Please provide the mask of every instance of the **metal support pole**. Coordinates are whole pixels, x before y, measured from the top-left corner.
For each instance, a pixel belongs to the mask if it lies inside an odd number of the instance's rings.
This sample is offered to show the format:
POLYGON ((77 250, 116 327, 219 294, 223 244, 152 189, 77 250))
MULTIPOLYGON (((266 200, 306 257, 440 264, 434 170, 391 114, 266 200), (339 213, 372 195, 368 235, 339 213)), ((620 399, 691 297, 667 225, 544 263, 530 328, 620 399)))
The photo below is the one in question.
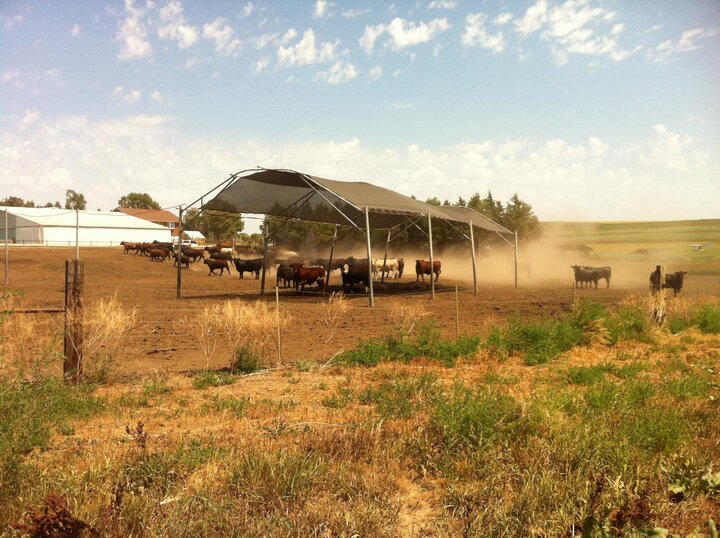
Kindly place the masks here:
POLYGON ((281 353, 281 322, 280 313, 279 294, 279 290, 276 285, 275 290, 277 325, 277 365, 279 368, 282 364, 281 353))
POLYGON ((332 264, 334 251, 334 247, 337 237, 338 227, 337 223, 335 226, 333 238, 332 240, 330 253, 328 262, 328 266, 326 269, 327 272, 326 277, 326 281, 325 290, 327 290, 330 283, 330 276, 332 269, 332 264))
POLYGON ((78 260, 80 259, 79 248, 79 209, 76 209, 76 255, 75 259, 78 260))
POLYGON ((6 208, 4 217, 5 223, 5 246, 4 275, 4 282, 6 288, 9 284, 9 260, 8 237, 8 212, 6 208))
POLYGON ((391 235, 391 231, 389 228, 386 241, 385 250, 382 267, 381 268, 381 282, 385 283, 384 282, 385 271, 384 270, 386 266, 388 251, 389 244, 391 235))
POLYGON ((263 236, 263 260, 261 276, 261 284, 260 295, 264 295, 265 291, 265 287, 266 271, 268 256, 268 243, 269 241, 268 236, 268 232, 269 224, 266 220, 263 236))
POLYGON ((435 280, 434 265, 433 248, 432 231, 431 220, 431 216, 428 212, 428 230, 429 252, 430 273, 431 293, 431 298, 435 300, 435 280))
POLYGON ((478 291, 477 283, 476 256, 474 240, 473 229, 473 224, 471 219, 469 222, 470 233, 471 255, 472 261, 473 283, 474 294, 477 295, 478 291))
POLYGON ((367 248, 368 278, 369 280, 368 284, 369 286, 369 306, 374 308, 374 294, 372 274, 372 266, 371 259, 372 261, 371 239, 370 235, 369 212, 367 205, 365 208, 366 240, 367 248))
POLYGON ((518 286, 518 255, 519 257, 518 248, 518 238, 517 229, 514 233, 514 258, 515 272, 514 270, 515 276, 515 288, 519 287, 518 286))
POLYGON ((176 298, 181 299, 182 275, 181 269, 182 265, 182 215, 183 211, 182 209, 182 205, 178 205, 179 216, 178 229, 176 258, 177 266, 176 289, 176 298))

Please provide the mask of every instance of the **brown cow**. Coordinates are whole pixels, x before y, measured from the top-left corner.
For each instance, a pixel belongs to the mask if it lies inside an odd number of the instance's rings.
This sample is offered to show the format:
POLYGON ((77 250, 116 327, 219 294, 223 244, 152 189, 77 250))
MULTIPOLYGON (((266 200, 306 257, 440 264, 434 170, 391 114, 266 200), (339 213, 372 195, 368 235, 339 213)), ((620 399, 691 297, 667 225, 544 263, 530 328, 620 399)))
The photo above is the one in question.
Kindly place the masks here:
POLYGON ((133 242, 121 241, 120 245, 123 245, 124 249, 124 254, 126 254, 131 250, 136 251, 136 254, 139 247, 139 243, 133 242))
POLYGON ((151 261, 157 260, 162 261, 170 257, 170 252, 164 249, 154 249, 150 251, 150 257, 151 261))
POLYGON ((193 262, 195 262, 199 259, 203 259, 203 250, 186 247, 182 249, 182 254, 192 259, 193 262))
POLYGON ((317 281, 319 291, 324 291, 326 273, 324 267, 314 266, 306 267, 301 263, 294 263, 290 265, 294 270, 295 290, 304 291, 304 285, 311 285, 317 281))
MULTIPOLYGON (((424 275, 430 275, 430 262, 425 260, 416 260, 416 283, 421 277, 424 283, 424 275)), ((437 281, 439 277, 441 270, 441 260, 433 260, 433 272, 435 275, 435 281, 437 281)))
POLYGON ((219 268, 221 272, 220 275, 221 277, 226 269, 230 275, 230 269, 228 260, 206 259, 202 262, 207 265, 209 269, 208 276, 215 274, 215 270, 219 268))

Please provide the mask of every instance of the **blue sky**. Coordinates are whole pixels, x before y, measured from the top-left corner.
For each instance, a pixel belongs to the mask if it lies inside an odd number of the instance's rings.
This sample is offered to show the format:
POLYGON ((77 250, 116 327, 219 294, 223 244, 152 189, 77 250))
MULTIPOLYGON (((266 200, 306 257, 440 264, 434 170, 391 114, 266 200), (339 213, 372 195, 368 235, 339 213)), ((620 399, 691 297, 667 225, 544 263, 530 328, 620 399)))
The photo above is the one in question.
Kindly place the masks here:
POLYGON ((41 202, 63 200, 67 188, 84 193, 91 208, 111 209, 128 192, 147 192, 165 207, 193 201, 237 170, 259 166, 289 168, 335 179, 364 180, 422 198, 433 196, 451 200, 489 191, 503 201, 515 193, 533 206, 541 220, 659 220, 720 217, 720 1, 656 1, 542 0, 493 2, 450 0, 400 2, 260 1, 3 1, 0 5, 0 68, 2 100, 0 107, 0 193, 41 202))

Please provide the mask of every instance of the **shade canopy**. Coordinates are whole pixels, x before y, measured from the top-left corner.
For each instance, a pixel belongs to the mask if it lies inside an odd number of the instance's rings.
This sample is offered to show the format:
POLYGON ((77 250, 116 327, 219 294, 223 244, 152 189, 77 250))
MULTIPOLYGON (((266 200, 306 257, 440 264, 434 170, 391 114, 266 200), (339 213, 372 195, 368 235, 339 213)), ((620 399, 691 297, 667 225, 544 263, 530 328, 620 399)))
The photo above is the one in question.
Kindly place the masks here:
POLYGON ((202 210, 208 209, 236 213, 254 213, 365 228, 365 207, 368 211, 370 229, 389 229, 404 224, 408 219, 430 215, 434 217, 467 224, 471 220, 474 226, 500 233, 510 233, 507 229, 469 208, 452 206, 434 206, 385 188, 366 183, 331 180, 290 170, 260 169, 245 175, 235 175, 217 195, 202 206, 202 210))

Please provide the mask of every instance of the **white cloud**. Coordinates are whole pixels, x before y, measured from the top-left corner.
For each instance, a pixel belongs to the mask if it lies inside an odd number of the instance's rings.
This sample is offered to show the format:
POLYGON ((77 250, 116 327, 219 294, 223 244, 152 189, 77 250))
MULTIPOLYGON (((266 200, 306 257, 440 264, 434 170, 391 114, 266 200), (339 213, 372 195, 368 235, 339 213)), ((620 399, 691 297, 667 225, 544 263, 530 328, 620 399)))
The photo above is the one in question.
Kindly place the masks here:
POLYGON ((400 50, 433 40, 437 35, 448 30, 451 26, 446 18, 435 19, 427 23, 421 22, 417 23, 400 18, 394 18, 388 25, 380 24, 373 26, 366 26, 359 43, 361 47, 367 54, 371 54, 377 41, 384 33, 388 33, 388 40, 385 45, 395 50, 400 50))
POLYGON ((258 74, 266 70, 268 67, 270 63, 270 59, 266 57, 265 57, 255 62, 254 69, 253 69, 256 74, 258 74))
POLYGON ((163 95, 157 90, 155 90, 150 94, 151 99, 157 103, 161 103, 165 100, 163 95))
POLYGON ((298 34, 298 33, 294 28, 290 28, 285 34, 280 41, 279 45, 285 45, 294 39, 298 34))
POLYGON ((70 31, 71 36, 77 38, 77 37, 81 37, 82 33, 80 24, 74 24, 70 31))
POLYGON ((19 14, 15 15, 10 15, 0 14, 0 20, 2 21, 2 25, 3 29, 7 30, 11 30, 15 25, 23 21, 23 16, 19 14))
POLYGON ((242 18, 249 17, 256 9, 256 8, 252 2, 247 2, 243 7, 241 11, 240 15, 242 18))
POLYGON ((383 67, 379 65, 376 65, 370 69, 369 74, 371 80, 376 80, 382 77, 383 73, 383 67))
POLYGON ((387 27, 387 32, 390 37, 391 46, 395 49, 398 50, 430 41, 442 32, 446 31, 451 27, 446 18, 435 19, 426 24, 425 22, 416 23, 400 18, 394 18, 387 27))
MULTIPOLYGON (((84 194, 93 207, 114 208, 119 197, 129 192, 149 192, 163 207, 192 201, 245 164, 294 169, 325 177, 356 181, 366 181, 423 199, 432 196, 452 200, 491 190, 496 199, 507 200, 515 193, 532 205, 541 220, 564 219, 568 215, 595 220, 624 220, 702 218, 717 218, 717 205, 697 201, 720 199, 720 167, 716 150, 709 151, 688 136, 659 123, 643 137, 625 145, 614 145, 593 136, 575 144, 562 139, 530 140, 524 138, 477 140, 431 149, 417 145, 376 148, 357 139, 278 143, 185 137, 171 128, 171 119, 163 116, 133 116, 106 121, 92 121, 80 115, 55 119, 39 118, 25 129, 0 133, 0 190, 28 199, 53 200, 60 198, 68 185, 62 178, 72 178, 74 189, 84 194)), ((400 110, 413 103, 397 103, 400 110)))
POLYGON ((20 122, 20 129, 23 130, 28 127, 36 123, 40 117, 40 112, 35 109, 33 110, 26 110, 20 122))
POLYGON ((487 18, 485 14, 481 13, 475 13, 466 15, 465 24, 465 30, 462 35, 461 39, 463 46, 469 47, 473 47, 477 46, 491 50, 497 53, 504 51, 505 43, 502 32, 495 34, 489 34, 484 25, 487 18))
POLYGON ((199 39, 197 28, 187 24, 184 15, 184 9, 181 1, 177 0, 173 0, 161 8, 159 15, 160 26, 158 30, 158 34, 161 39, 167 39, 176 41, 180 49, 185 49, 196 43, 199 39))
POLYGON ((394 102, 390 104, 386 107, 390 110, 405 110, 413 108, 418 105, 416 104, 418 103, 408 102, 394 102))
POLYGON ((531 34, 540 29, 546 20, 547 16, 547 0, 538 0, 534 5, 528 8, 523 18, 515 21, 515 26, 518 33, 522 36, 526 36, 531 34))
POLYGON ((313 18, 322 18, 330 16, 329 10, 334 6, 334 4, 325 0, 316 0, 315 3, 313 15, 313 18))
POLYGON ((504 12, 500 14, 493 20, 493 24, 498 25, 505 25, 509 23, 513 18, 513 14, 509 12, 504 12))
POLYGON ((677 42, 670 40, 665 41, 653 49, 650 49, 647 53, 647 57, 655 63, 663 63, 668 61, 678 54, 689 52, 701 48, 697 41, 710 38, 718 35, 718 30, 714 28, 710 29, 700 28, 696 28, 685 31, 677 42))
POLYGON ((225 18, 219 17, 209 24, 203 25, 203 37, 214 42, 216 52, 226 55, 237 55, 241 46, 240 40, 234 37, 234 30, 226 22, 225 18))
POLYGON ((341 17, 350 19, 357 18, 370 12, 370 9, 348 9, 341 12, 341 17))
POLYGON ((118 85, 112 90, 111 96, 117 99, 121 100, 127 104, 132 104, 137 103, 140 99, 142 95, 142 90, 130 90, 126 92, 123 86, 118 85))
POLYGON ((428 4, 428 9, 439 9, 452 10, 456 8, 458 4, 456 0, 433 0, 428 4))
POLYGON ((274 33, 272 34, 265 34, 258 36, 250 38, 249 41, 254 45, 257 50, 261 50, 270 44, 277 41, 278 33, 274 33))
POLYGON ((323 42, 316 46, 316 40, 314 32, 311 28, 304 32, 302 39, 294 45, 287 47, 279 46, 277 50, 278 67, 284 68, 322 63, 336 60, 338 42, 333 43, 327 42, 323 42))
POLYGON ((118 58, 122 60, 141 59, 152 55, 152 47, 150 43, 146 38, 148 33, 144 22, 145 10, 135 6, 134 0, 125 0, 125 9, 126 17, 120 25, 120 28, 116 36, 116 40, 121 43, 121 49, 118 54, 118 58))
POLYGON ((375 42, 384 32, 386 28, 384 24, 380 24, 373 26, 366 26, 364 30, 363 36, 360 38, 359 43, 361 47, 367 54, 371 54, 374 47, 375 42))
POLYGON ((565 65, 573 54, 599 57, 606 56, 616 61, 621 61, 627 58, 639 48, 628 50, 623 49, 618 40, 624 29, 624 23, 616 23, 609 25, 617 18, 617 14, 602 7, 594 7, 589 0, 568 0, 563 3, 550 4, 545 0, 539 0, 528 9, 523 18, 515 21, 515 29, 521 37, 527 37, 541 29, 541 40, 550 43, 551 52, 558 65, 565 65))
POLYGON ((21 75, 19 70, 7 70, 3 71, 1 77, 3 85, 13 81, 18 83, 21 75))
POLYGON ((313 79, 317 81, 321 80, 334 85, 346 83, 357 78, 358 74, 357 70, 353 64, 345 63, 340 60, 338 60, 331 66, 329 70, 317 73, 313 79))

